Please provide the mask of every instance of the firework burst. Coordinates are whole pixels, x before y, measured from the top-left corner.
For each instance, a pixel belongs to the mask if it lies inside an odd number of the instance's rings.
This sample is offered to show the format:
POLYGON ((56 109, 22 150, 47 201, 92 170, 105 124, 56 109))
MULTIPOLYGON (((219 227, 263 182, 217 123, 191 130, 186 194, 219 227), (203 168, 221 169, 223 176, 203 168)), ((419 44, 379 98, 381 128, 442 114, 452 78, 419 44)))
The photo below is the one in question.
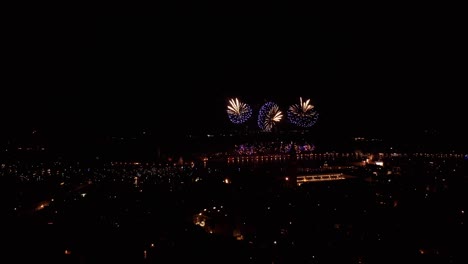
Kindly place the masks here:
POLYGON ((313 105, 310 104, 310 98, 305 101, 302 100, 301 96, 299 104, 295 104, 290 106, 288 110, 288 118, 290 122, 298 126, 303 127, 309 127, 313 126, 316 122, 318 118, 318 114, 313 105))
POLYGON ((282 112, 279 110, 279 106, 276 104, 272 102, 266 102, 261 108, 259 112, 258 119, 258 127, 264 131, 271 131, 272 129, 276 124, 276 123, 280 122, 283 116, 282 112))
POLYGON ((235 99, 230 99, 227 108, 227 113, 229 118, 231 122, 237 124, 241 124, 245 122, 250 118, 252 114, 252 110, 250 106, 249 105, 239 101, 238 98, 233 98, 235 99))

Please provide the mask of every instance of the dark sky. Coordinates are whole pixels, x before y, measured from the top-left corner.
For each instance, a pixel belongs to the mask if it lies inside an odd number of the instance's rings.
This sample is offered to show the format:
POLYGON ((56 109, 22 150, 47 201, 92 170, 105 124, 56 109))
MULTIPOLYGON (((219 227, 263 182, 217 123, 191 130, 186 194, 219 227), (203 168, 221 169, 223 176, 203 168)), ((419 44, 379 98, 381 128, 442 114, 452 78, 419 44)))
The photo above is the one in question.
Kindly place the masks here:
POLYGON ((227 98, 237 96, 252 104, 259 104, 267 99, 277 101, 283 108, 297 101, 299 96, 310 98, 321 114, 317 129, 352 135, 359 134, 391 134, 395 132, 437 129, 461 134, 466 132, 463 122, 466 111, 461 82, 462 58, 460 54, 462 35, 457 32, 456 21, 448 20, 448 16, 404 14, 380 16, 376 14, 368 18, 350 15, 346 16, 311 15, 289 16, 199 16, 183 13, 169 15, 106 15, 85 17, 69 29, 54 20, 37 23, 26 23, 18 41, 12 44, 19 50, 10 70, 15 82, 3 98, 2 109, 7 130, 31 127, 62 131, 85 131, 89 133, 118 133, 141 128, 172 131, 230 126, 224 110, 227 98))

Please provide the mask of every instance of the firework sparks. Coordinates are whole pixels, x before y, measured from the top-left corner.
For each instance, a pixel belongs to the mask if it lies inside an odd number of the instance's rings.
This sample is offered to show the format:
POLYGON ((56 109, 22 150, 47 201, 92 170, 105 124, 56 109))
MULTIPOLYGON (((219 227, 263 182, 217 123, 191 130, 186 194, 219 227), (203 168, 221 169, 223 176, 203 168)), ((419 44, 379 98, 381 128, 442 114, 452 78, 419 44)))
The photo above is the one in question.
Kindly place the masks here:
POLYGON ((300 99, 299 104, 295 104, 290 106, 288 110, 288 118, 290 122, 298 126, 305 127, 309 127, 313 126, 316 122, 318 117, 318 114, 313 105, 310 104, 310 99, 305 100, 304 102, 300 96, 300 99))
POLYGON ((230 120, 232 122, 236 124, 241 124, 245 122, 250 118, 252 114, 252 110, 250 106, 238 100, 238 98, 233 98, 235 99, 230 99, 227 108, 227 113, 230 120))
POLYGON ((274 126, 279 122, 282 120, 283 116, 282 112, 279 110, 279 106, 272 102, 266 102, 261 108, 259 112, 258 121, 258 126, 264 131, 271 131, 274 126))

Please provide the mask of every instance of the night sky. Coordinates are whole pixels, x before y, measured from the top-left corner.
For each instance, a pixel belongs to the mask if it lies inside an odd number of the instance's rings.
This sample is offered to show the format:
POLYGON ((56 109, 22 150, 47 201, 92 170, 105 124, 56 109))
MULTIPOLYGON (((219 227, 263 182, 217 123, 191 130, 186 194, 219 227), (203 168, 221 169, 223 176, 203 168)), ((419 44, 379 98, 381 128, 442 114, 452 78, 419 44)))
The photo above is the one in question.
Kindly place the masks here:
POLYGON ((1 111, 5 126, 1 134, 11 134, 23 129, 36 128, 61 134, 105 135, 127 133, 145 128, 165 134, 230 126, 225 111, 227 98, 237 96, 250 104, 260 104, 266 100, 274 100, 283 107, 296 102, 299 96, 310 98, 321 115, 315 129, 325 134, 340 136, 369 135, 375 136, 411 133, 432 129, 459 136, 468 132, 464 126, 466 110, 461 81, 461 36, 457 31, 453 21, 447 21, 446 17, 405 15, 364 18, 351 15, 345 17, 321 15, 287 16, 201 16, 178 13, 169 15, 108 15, 85 17, 70 28, 54 20, 22 24, 22 30, 12 42, 15 49, 8 72, 14 81, 2 97, 1 111))

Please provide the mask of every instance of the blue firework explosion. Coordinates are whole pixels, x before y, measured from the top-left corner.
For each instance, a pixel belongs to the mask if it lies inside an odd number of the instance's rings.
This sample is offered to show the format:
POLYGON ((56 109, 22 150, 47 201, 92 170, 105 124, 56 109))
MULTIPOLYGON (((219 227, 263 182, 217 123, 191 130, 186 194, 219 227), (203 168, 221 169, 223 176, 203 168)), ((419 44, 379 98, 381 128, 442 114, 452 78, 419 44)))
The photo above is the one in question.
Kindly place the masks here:
POLYGON ((283 116, 282 112, 279 110, 279 106, 273 102, 266 102, 260 109, 257 122, 260 129, 264 131, 271 131, 272 129, 276 124, 276 123, 280 122, 283 116))
POLYGON ((237 124, 241 124, 245 122, 250 118, 252 114, 252 110, 250 106, 249 105, 239 101, 238 98, 233 98, 235 99, 230 99, 227 108, 227 113, 229 118, 231 122, 237 124))
POLYGON ((303 127, 310 127, 314 125, 317 121, 319 115, 317 111, 315 110, 313 105, 310 104, 310 99, 308 99, 304 102, 300 96, 300 100, 299 104, 295 104, 290 106, 288 110, 288 118, 290 122, 298 126, 303 127))

